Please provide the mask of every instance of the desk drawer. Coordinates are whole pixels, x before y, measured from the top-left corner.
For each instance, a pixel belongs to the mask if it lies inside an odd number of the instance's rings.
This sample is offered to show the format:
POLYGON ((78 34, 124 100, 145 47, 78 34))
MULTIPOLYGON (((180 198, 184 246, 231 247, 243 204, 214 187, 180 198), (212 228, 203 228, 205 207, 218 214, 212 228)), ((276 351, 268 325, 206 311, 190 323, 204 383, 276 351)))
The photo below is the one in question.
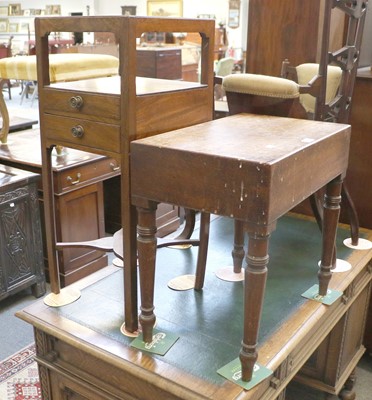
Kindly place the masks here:
POLYGON ((120 109, 120 97, 118 96, 87 93, 81 92, 61 91, 49 89, 45 89, 46 95, 48 100, 43 111, 49 113, 63 115, 68 115, 72 117, 91 119, 91 120, 115 123, 116 121, 120 121, 121 116, 120 109))
POLYGON ((66 147, 78 148, 89 152, 93 152, 98 149, 101 154, 106 151, 113 153, 120 153, 120 129, 119 125, 88 121, 80 118, 73 118, 44 114, 44 135, 49 139, 55 140, 55 144, 60 144, 66 147))
POLYGON ((59 173, 54 175, 54 190, 55 194, 61 194, 70 191, 75 190, 80 187, 92 184, 115 176, 120 174, 120 167, 117 161, 111 158, 104 158, 98 161, 93 161, 86 164, 77 166, 64 170, 59 173))

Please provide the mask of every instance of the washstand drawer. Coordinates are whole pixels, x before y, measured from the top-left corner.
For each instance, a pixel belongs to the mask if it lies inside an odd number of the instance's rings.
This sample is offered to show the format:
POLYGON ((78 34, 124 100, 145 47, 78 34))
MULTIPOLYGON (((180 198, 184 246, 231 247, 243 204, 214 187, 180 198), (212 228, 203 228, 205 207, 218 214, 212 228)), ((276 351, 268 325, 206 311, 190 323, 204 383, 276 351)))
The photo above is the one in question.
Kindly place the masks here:
POLYGON ((112 158, 101 157, 103 158, 100 160, 95 160, 86 164, 64 170, 54 176, 54 189, 56 194, 60 194, 74 190, 79 187, 89 185, 107 179, 111 178, 120 174, 120 167, 118 161, 112 158))
POLYGON ((102 121, 114 123, 119 122, 121 117, 120 108, 120 100, 119 96, 111 95, 106 95, 90 93, 53 90, 46 89, 48 100, 44 107, 43 111, 48 114, 67 115, 73 117, 89 119, 97 121, 102 121))
POLYGON ((105 152, 116 153, 120 153, 120 129, 119 125, 83 120, 80 118, 73 118, 44 114, 44 134, 48 139, 55 140, 55 144, 75 148, 89 152, 94 152, 98 149, 101 154, 105 152))

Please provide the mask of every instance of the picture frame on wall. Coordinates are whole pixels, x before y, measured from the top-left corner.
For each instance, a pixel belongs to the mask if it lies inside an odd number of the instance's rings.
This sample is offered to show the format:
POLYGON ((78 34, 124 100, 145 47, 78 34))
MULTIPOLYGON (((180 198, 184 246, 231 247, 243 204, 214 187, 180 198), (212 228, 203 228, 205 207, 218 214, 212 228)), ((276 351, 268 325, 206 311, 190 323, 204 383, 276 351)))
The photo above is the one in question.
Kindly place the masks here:
POLYGON ((8 20, 6 19, 0 19, 0 32, 7 32, 8 30, 8 20))
POLYGON ((8 29, 9 33, 14 33, 18 32, 19 27, 19 23, 15 23, 11 22, 8 25, 8 29))
POLYGON ((21 3, 14 3, 13 4, 9 4, 9 6, 8 10, 9 16, 18 16, 22 15, 21 3))
POLYGON ((48 15, 61 15, 61 5, 46 5, 45 10, 45 14, 48 15))
POLYGON ((21 22, 19 26, 19 32, 23 33, 27 33, 29 32, 30 24, 26 22, 21 22))
POLYGON ((8 10, 9 12, 8 6, 1 6, 0 9, 0 16, 8 16, 8 10))
POLYGON ((173 17, 183 17, 183 0, 147 0, 147 15, 150 16, 173 17))
POLYGON ((121 6, 122 10, 122 15, 131 15, 135 16, 136 14, 136 10, 137 6, 121 6))
POLYGON ((229 0, 228 24, 229 28, 230 28, 234 29, 239 27, 240 23, 240 8, 241 4, 240 0, 229 0))

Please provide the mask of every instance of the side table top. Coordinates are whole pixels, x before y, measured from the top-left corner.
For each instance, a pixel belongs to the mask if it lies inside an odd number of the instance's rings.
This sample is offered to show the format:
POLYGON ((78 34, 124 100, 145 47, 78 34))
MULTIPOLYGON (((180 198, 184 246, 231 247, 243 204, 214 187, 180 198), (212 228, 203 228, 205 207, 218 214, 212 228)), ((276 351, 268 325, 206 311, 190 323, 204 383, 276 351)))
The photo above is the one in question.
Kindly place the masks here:
POLYGON ((2 165, 0 160, 0 188, 1 188, 0 192, 3 192, 7 190, 6 187, 9 185, 21 182, 21 181, 28 182, 34 182, 40 180, 40 175, 35 173, 16 168, 4 165, 2 165))
POLYGON ((143 197, 150 200, 166 202, 244 220, 250 215, 253 223, 266 224, 271 222, 339 175, 343 174, 347 169, 350 134, 350 125, 287 118, 246 114, 239 114, 135 141, 131 143, 132 180, 132 194, 136 197, 143 197))
MULTIPOLYGON (((8 138, 8 145, 0 145, 0 160, 6 160, 18 164, 26 165, 41 169, 41 156, 40 133, 39 129, 31 129, 13 133, 8 138)), ((104 156, 81 151, 73 149, 69 149, 60 156, 55 155, 52 159, 53 169, 56 170, 62 170, 78 164, 82 164, 103 158, 104 156)))

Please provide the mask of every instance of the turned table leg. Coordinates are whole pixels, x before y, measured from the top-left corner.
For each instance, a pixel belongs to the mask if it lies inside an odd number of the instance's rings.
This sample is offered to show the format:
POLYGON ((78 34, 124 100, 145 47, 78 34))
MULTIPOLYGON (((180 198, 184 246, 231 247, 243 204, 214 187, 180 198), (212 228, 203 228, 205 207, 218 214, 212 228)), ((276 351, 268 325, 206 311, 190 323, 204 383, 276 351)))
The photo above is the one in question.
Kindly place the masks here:
POLYGON ((137 207, 138 216, 137 235, 137 241, 140 285, 141 289, 141 312, 139 318, 142 328, 144 342, 148 343, 152 341, 152 334, 156 319, 154 312, 154 294, 155 272, 157 241, 156 234, 157 230, 156 225, 156 210, 157 206, 155 202, 150 202, 147 208, 137 207))
POLYGON ((253 233, 249 233, 248 250, 246 257, 245 281, 244 296, 244 329, 242 345, 239 357, 242 365, 242 380, 247 382, 251 380, 255 363, 258 355, 256 349, 258 339, 259 325, 260 322, 267 276, 267 267, 269 260, 268 251, 269 235, 258 235, 253 233))
POLYGON ((340 209, 342 182, 341 175, 330 182, 326 187, 326 192, 324 198, 324 202, 323 206, 324 212, 323 217, 322 240, 322 252, 320 268, 318 273, 319 283, 319 295, 324 297, 327 293, 328 285, 331 278, 331 270, 333 261, 335 258, 335 245, 340 209))

